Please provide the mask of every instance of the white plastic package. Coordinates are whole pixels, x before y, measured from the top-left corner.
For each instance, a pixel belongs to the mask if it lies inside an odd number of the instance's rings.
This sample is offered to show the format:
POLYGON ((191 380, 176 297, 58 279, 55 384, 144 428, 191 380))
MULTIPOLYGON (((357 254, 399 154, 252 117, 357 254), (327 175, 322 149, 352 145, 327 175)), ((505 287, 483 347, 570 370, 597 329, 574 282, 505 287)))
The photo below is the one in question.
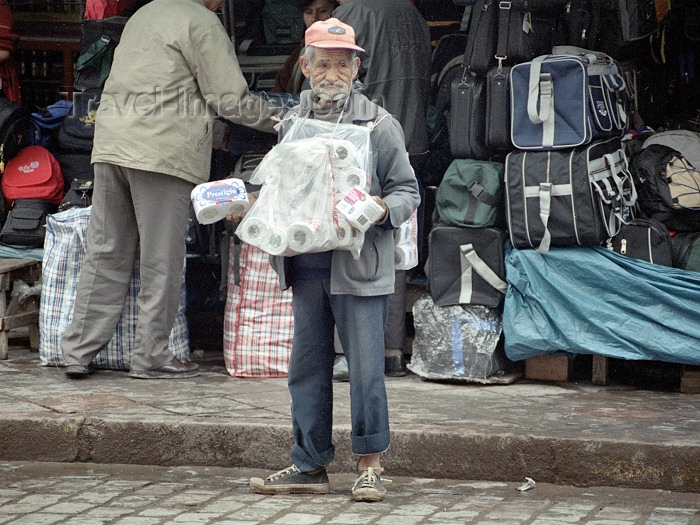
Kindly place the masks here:
POLYGON ((402 224, 394 232, 394 244, 395 266, 395 270, 408 270, 417 266, 419 262, 417 238, 418 238, 418 229, 417 210, 414 210, 410 218, 402 224))
POLYGON ((358 259, 364 239, 364 233, 356 228, 337 211, 336 203, 351 188, 359 187, 367 190, 371 187, 369 130, 363 127, 349 124, 330 124, 320 121, 302 119, 305 125, 295 123, 283 141, 270 151, 251 175, 250 183, 262 185, 257 201, 238 226, 236 233, 242 240, 271 254, 287 256, 338 249, 350 251, 358 259))

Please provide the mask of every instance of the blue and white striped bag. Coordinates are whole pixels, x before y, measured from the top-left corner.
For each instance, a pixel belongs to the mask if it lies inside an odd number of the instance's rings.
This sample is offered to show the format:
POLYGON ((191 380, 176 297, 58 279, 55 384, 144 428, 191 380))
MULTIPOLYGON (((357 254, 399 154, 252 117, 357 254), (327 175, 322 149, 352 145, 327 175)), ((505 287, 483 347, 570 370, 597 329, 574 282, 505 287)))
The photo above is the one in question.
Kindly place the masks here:
MULTIPOLYGON (((48 216, 47 220, 42 271, 42 286, 39 317, 40 342, 38 351, 41 365, 63 365, 63 357, 60 347, 61 337, 72 318, 78 279, 87 244, 87 230, 90 217, 91 207, 70 209, 64 212, 48 216)), ((139 274, 139 262, 137 258, 123 312, 112 339, 106 348, 99 353, 93 362, 96 367, 128 371, 134 344, 137 315, 136 298, 140 287, 139 274)), ((189 333, 185 315, 186 297, 183 270, 183 284, 179 307, 169 341, 169 348, 175 356, 184 361, 189 360, 189 333)))

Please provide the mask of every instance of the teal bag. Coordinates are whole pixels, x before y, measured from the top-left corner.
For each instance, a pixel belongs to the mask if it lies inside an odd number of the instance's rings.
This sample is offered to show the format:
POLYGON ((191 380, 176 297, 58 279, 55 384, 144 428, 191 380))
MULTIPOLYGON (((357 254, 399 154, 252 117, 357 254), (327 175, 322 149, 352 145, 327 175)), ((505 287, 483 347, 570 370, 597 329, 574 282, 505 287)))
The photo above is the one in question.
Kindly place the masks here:
POLYGON ((297 44, 302 40, 305 31, 305 27, 302 14, 297 5, 295 0, 266 0, 262 12, 262 16, 265 39, 266 44, 270 45, 277 44, 297 44))
POLYGON ((504 164, 498 162, 468 159, 454 159, 447 169, 437 191, 436 198, 436 208, 440 219, 446 223, 469 228, 476 228, 496 226, 503 218, 503 207, 502 188, 504 172, 504 164))

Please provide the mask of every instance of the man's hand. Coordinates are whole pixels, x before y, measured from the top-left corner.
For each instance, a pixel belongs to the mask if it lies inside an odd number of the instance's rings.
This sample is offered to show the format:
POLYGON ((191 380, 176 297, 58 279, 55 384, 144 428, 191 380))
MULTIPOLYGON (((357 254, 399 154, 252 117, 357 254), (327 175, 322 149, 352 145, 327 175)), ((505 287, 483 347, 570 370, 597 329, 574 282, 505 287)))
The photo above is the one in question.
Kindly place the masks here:
POLYGON ((385 221, 387 216, 388 210, 388 209, 383 200, 378 196, 372 196, 372 198, 375 202, 381 206, 383 210, 383 214, 381 216, 374 224, 379 224, 385 221))
MULTIPOLYGON (((244 213, 236 214, 232 214, 226 215, 225 219, 231 221, 240 222, 245 216, 245 211, 244 213)), ((251 209, 256 200, 255 196, 249 194, 248 197, 250 204, 251 209)))

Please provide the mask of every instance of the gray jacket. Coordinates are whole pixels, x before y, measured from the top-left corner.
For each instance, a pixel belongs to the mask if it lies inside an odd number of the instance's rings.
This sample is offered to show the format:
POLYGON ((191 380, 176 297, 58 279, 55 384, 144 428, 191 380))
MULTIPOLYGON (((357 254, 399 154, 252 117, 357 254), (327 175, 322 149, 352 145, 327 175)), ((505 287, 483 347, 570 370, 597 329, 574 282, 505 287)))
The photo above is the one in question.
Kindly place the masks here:
POLYGON ((171 175, 197 184, 209 180, 214 117, 218 114, 232 121, 274 133, 269 106, 249 93, 247 83, 240 69, 233 45, 218 17, 204 6, 203 0, 153 0, 135 13, 127 22, 116 50, 110 74, 105 84, 97 114, 92 160, 171 175))
MULTIPOLYGON (((373 125, 370 135, 373 157, 373 170, 370 194, 381 196, 388 209, 387 219, 381 224, 370 227, 366 233, 359 259, 355 260, 350 251, 334 250, 332 256, 330 284, 332 294, 347 294, 359 296, 388 295, 394 293, 394 249, 393 230, 407 220, 420 203, 420 197, 417 180, 408 159, 401 127, 397 120, 364 96, 353 92, 342 116, 341 122, 359 125, 373 125)), ((280 140, 296 118, 313 118, 313 113, 309 108, 309 90, 301 93, 301 104, 288 112, 280 126, 280 140)), ((278 272, 281 289, 288 288, 287 276, 289 257, 270 256, 271 265, 278 272)))
POLYGON ((430 94, 431 50, 430 32, 427 23, 415 6, 407 0, 350 0, 333 11, 333 16, 354 28, 357 45, 366 50, 367 56, 361 57, 360 78, 364 86, 363 93, 380 104, 400 121, 405 135, 407 149, 410 154, 424 153, 428 148, 426 116, 430 94))

